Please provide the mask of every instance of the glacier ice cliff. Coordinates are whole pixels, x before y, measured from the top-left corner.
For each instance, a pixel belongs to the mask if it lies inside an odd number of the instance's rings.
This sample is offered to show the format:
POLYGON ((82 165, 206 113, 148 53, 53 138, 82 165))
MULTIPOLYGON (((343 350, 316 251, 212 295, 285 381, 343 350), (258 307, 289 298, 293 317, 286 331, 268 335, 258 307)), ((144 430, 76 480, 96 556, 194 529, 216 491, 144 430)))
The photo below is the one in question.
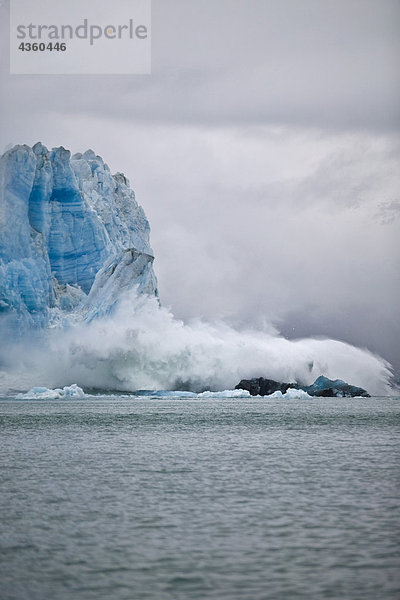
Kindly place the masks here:
POLYGON ((62 147, 49 150, 38 142, 31 148, 25 145, 17 146, 6 152, 0 159, 0 317, 4 326, 10 328, 14 333, 40 329, 68 321, 73 316, 88 320, 109 313, 123 292, 136 288, 139 294, 158 296, 156 279, 153 269, 153 254, 149 241, 150 227, 143 210, 138 204, 125 176, 119 172, 113 176, 104 161, 91 150, 73 155, 62 147))

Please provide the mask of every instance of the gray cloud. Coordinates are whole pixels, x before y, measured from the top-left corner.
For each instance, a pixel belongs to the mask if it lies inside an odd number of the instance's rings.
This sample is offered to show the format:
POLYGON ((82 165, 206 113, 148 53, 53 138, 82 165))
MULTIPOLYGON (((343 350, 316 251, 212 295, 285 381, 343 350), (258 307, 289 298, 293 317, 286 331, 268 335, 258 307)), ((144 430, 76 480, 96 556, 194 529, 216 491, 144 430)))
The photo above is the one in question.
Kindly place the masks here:
MULTIPOLYGON (((153 5, 153 76, 120 77, 83 76, 53 76, 50 83, 48 76, 5 76, 8 54, 6 43, 3 54, 3 73, 6 99, 22 110, 28 93, 38 112, 51 111, 62 115, 68 111, 126 120, 190 123, 215 125, 284 123, 297 126, 387 130, 399 127, 400 47, 398 32, 400 21, 400 6, 397 0, 323 0, 286 0, 282 2, 275 0, 210 0, 198 1, 154 0, 153 5), (42 100, 47 89, 52 89, 44 104, 42 100)), ((2 22, 6 35, 8 18, 2 22)))
POLYGON ((394 200, 390 201, 379 203, 377 217, 381 219, 381 224, 389 224, 393 222, 400 217, 400 200, 394 200))

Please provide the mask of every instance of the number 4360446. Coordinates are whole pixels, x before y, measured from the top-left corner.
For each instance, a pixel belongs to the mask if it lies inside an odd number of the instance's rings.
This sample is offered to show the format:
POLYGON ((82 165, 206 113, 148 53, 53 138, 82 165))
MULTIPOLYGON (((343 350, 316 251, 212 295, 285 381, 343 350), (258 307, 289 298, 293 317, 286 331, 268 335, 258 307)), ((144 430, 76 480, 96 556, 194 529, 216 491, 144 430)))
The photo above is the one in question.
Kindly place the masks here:
POLYGON ((24 51, 42 51, 40 52, 47 51, 66 51, 66 43, 54 43, 50 42, 46 44, 45 42, 38 43, 22 42, 18 47, 19 50, 24 51))

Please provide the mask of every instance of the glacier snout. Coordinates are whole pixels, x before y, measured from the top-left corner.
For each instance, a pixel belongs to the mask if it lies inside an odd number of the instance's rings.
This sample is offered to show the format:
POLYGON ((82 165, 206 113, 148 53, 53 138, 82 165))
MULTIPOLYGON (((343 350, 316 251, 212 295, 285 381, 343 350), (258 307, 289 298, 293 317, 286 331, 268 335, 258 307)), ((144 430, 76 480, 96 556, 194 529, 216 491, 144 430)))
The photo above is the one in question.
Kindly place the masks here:
POLYGON ((113 176, 104 161, 91 150, 71 156, 70 152, 62 147, 48 150, 39 142, 31 148, 25 145, 15 146, 0 158, 0 314, 19 331, 42 328, 72 313, 91 319, 109 312, 123 292, 136 288, 138 293, 158 296, 156 278, 152 267, 153 254, 149 241, 150 228, 143 210, 137 203, 128 181, 120 172, 113 176))

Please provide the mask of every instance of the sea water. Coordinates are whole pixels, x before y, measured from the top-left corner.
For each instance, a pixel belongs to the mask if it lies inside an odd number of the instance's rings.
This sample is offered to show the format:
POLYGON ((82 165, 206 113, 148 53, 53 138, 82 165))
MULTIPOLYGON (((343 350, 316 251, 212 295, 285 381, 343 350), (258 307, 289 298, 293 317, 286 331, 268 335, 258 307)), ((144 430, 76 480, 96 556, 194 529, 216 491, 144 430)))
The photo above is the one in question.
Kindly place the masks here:
POLYGON ((79 399, 28 401, 5 398, 0 401, 1 431, 1 574, 0 593, 2 600, 173 600, 278 600, 283 599, 398 600, 400 591, 399 530, 399 458, 400 400, 396 398, 341 399, 325 398, 306 399, 130 397, 92 396, 79 399))

